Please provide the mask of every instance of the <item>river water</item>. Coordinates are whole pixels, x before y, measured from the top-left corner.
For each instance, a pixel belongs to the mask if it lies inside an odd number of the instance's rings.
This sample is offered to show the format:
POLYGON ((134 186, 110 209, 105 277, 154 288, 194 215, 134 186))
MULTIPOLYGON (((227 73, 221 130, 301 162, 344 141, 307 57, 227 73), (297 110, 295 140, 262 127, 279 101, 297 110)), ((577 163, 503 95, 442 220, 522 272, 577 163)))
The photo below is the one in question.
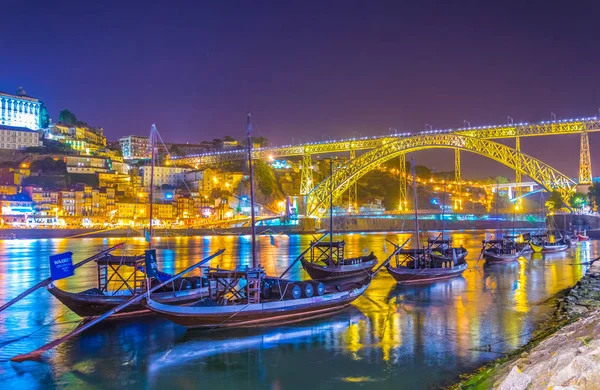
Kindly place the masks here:
MULTIPOLYGON (((0 314, 0 381, 3 389, 58 388, 77 389, 81 388, 174 389, 187 388, 228 389, 317 389, 359 388, 428 389, 450 384, 463 374, 526 343, 534 330, 552 311, 548 298, 563 289, 573 285, 585 274, 586 266, 579 264, 591 259, 598 250, 598 242, 582 243, 565 253, 544 255, 527 255, 518 263, 488 267, 477 259, 485 232, 452 232, 453 240, 469 250, 469 268, 462 277, 424 286, 398 287, 385 270, 378 274, 365 294, 348 310, 324 319, 291 325, 245 330, 189 331, 166 320, 143 315, 134 319, 106 321, 44 356, 41 362, 10 363, 8 359, 16 354, 27 352, 73 329, 80 319, 42 288, 0 314)), ((72 250, 76 262, 125 239, 76 239, 0 240, 0 304, 5 302, 49 275, 48 255, 72 250)), ((246 236, 214 236, 157 239, 159 263, 163 271, 173 272, 183 269, 220 248, 227 249, 224 254, 211 262, 213 266, 232 267, 239 263, 248 264, 250 260, 250 239, 246 236)), ((259 237, 261 262, 269 274, 281 272, 311 241, 310 235, 277 236, 275 247, 268 236, 259 237)), ((373 251, 381 261, 385 258, 384 238, 402 243, 409 234, 340 234, 346 242, 346 256, 373 251)), ((80 291, 96 286, 96 268, 91 263, 77 270, 76 276, 56 282, 58 286, 69 291, 80 291)), ((140 253, 146 245, 141 238, 128 238, 127 250, 140 253)), ((295 267, 293 277, 307 277, 300 267, 295 267)))

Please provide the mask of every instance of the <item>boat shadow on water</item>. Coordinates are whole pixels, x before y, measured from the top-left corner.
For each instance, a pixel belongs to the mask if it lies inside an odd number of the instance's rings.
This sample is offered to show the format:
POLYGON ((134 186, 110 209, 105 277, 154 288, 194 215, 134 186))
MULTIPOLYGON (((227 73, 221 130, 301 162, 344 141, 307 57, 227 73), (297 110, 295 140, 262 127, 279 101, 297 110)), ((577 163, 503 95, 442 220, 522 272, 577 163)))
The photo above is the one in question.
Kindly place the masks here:
POLYGON ((467 281, 462 275, 451 279, 425 284, 395 284, 388 293, 386 298, 387 302, 395 300, 404 306, 407 305, 418 307, 442 306, 446 305, 467 288, 467 281))
POLYGON ((325 337, 329 339, 335 338, 336 334, 344 332, 350 325, 369 320, 357 307, 350 307, 342 312, 320 319, 308 320, 300 323, 283 326, 269 326, 250 328, 203 330, 199 329, 188 329, 183 337, 175 342, 171 347, 150 356, 148 360, 148 369, 151 374, 170 367, 193 363, 194 361, 228 353, 239 353, 254 350, 264 350, 280 346, 284 344, 292 344, 296 345, 318 343, 325 337))

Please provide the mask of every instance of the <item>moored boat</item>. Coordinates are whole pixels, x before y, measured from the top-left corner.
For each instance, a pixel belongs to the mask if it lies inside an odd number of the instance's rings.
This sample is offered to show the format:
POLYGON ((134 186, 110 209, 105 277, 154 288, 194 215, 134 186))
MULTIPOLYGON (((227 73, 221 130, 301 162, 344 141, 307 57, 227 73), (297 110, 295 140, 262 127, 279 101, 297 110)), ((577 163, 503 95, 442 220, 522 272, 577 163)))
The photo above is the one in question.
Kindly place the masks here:
POLYGON ((420 248, 419 239, 419 232, 418 209, 415 166, 414 158, 411 158, 411 173, 413 180, 413 201, 415 217, 414 222, 414 235, 416 243, 414 249, 404 249, 400 250, 396 246, 395 264, 388 263, 384 263, 387 270, 390 274, 399 284, 413 283, 425 283, 438 281, 448 279, 459 276, 466 270, 467 266, 465 259, 466 253, 459 258, 456 250, 448 246, 448 242, 443 240, 439 243, 440 253, 438 256, 432 256, 431 245, 426 248, 420 248), (452 253, 451 257, 445 253, 452 253))
POLYGON ((377 257, 372 252, 368 255, 351 258, 345 258, 344 253, 345 241, 337 241, 335 242, 318 242, 311 245, 310 257, 308 259, 303 255, 300 260, 303 267, 312 279, 327 282, 353 278, 363 278, 371 273, 378 261, 377 257))
MULTIPOLYGON (((71 310, 81 317, 92 317, 99 316, 137 296, 146 292, 146 279, 143 270, 144 256, 119 256, 109 255, 97 260, 98 287, 75 293, 62 290, 52 283, 47 288, 50 293, 71 310)), ((153 298, 160 302, 176 304, 182 304, 194 302, 206 296, 208 291, 208 283, 206 278, 198 277, 183 277, 164 287, 153 294, 153 298)), ((148 310, 138 303, 127 306, 119 315, 136 314, 148 310)), ((158 283, 159 279, 165 280, 171 276, 167 274, 159 273, 159 278, 150 280, 152 284, 158 283)))
POLYGON ((387 264, 386 267, 391 276, 400 284, 419 283, 426 283, 444 280, 459 276, 468 268, 467 264, 464 258, 455 260, 439 261, 431 257, 426 249, 406 249, 399 252, 396 258, 396 265, 387 264))
MULTIPOLYGON (((327 315, 345 308, 365 291, 371 282, 373 274, 369 273, 359 281, 343 281, 327 287, 321 283, 313 281, 293 281, 275 277, 268 277, 258 260, 256 252, 255 232, 254 181, 252 155, 251 120, 248 114, 247 150, 250 184, 251 236, 251 250, 252 266, 233 270, 209 269, 205 275, 208 280, 208 297, 191 304, 171 305, 155 301, 153 294, 147 297, 141 303, 152 311, 169 319, 178 324, 192 328, 217 328, 250 327, 271 324, 278 324, 302 321, 327 315)), ((321 244, 317 241, 311 244, 310 250, 321 244)), ((327 249, 332 250, 333 241, 330 241, 327 249)))
POLYGON ((351 281, 325 287, 321 294, 308 295, 304 290, 298 294, 293 291, 300 282, 281 280, 281 288, 271 289, 269 294, 265 294, 266 279, 263 268, 249 268, 235 271, 212 270, 206 275, 210 280, 214 280, 217 286, 222 286, 221 279, 225 277, 234 281, 233 285, 239 285, 239 281, 246 280, 247 284, 239 289, 210 289, 209 297, 189 305, 172 305, 155 301, 154 295, 142 302, 146 307, 180 325, 192 328, 203 328, 207 329, 241 327, 252 327, 273 324, 282 324, 303 321, 328 315, 346 308, 356 299, 364 293, 371 281, 371 277, 367 276, 361 282, 351 281))
POLYGON ((559 252, 569 249, 571 241, 566 239, 562 236, 556 240, 556 236, 553 234, 547 235, 543 234, 541 235, 535 235, 529 244, 534 253, 550 253, 559 252))
POLYGON ((518 249, 514 241, 506 237, 502 239, 488 240, 482 240, 483 247, 482 252, 483 257, 488 264, 513 262, 518 260, 523 251, 518 249))

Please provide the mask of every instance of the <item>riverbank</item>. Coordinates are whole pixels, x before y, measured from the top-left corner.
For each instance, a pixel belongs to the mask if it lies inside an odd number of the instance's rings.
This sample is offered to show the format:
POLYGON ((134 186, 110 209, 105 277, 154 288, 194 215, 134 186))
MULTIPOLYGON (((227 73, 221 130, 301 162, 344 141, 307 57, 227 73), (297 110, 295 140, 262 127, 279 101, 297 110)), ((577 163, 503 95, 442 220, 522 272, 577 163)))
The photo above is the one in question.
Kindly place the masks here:
MULTIPOLYGON (((95 229, 72 228, 64 229, 30 229, 22 228, 18 229, 4 228, 0 230, 0 240, 5 239, 79 238, 139 237, 143 237, 143 230, 123 228, 95 229)), ((476 231, 494 229, 511 230, 509 229, 524 230, 540 229, 544 227, 543 223, 520 221, 513 222, 509 221, 445 221, 443 226, 439 220, 419 219, 420 231, 439 231, 443 228, 448 231, 453 230, 476 231)), ((351 219, 341 218, 334 220, 334 231, 338 233, 345 232, 360 233, 389 232, 413 232, 413 220, 394 218, 355 218, 351 219)), ((250 227, 232 227, 230 228, 191 228, 169 229, 153 229, 156 237, 182 237, 228 235, 239 235, 250 234, 250 227)), ((307 230, 305 225, 274 225, 272 226, 257 226, 256 231, 260 234, 268 231, 279 234, 315 234, 315 229, 307 230)), ((322 230, 328 230, 327 224, 322 230)))
POLYGON ((600 389, 600 261, 593 261, 585 276, 571 289, 558 294, 556 298, 557 309, 554 315, 542 325, 529 343, 505 357, 485 366, 474 373, 466 376, 464 380, 450 388, 455 389, 500 389, 504 390, 545 389, 561 386, 576 386, 573 388, 600 389))

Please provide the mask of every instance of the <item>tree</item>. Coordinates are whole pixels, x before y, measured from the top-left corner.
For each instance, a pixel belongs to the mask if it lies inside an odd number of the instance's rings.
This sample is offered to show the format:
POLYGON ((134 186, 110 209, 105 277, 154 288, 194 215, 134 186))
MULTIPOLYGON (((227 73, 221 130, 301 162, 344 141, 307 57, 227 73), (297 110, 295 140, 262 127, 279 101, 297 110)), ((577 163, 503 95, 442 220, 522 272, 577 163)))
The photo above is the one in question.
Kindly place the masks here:
POLYGON ((39 102, 41 103, 40 108, 40 121, 39 125, 41 129, 46 129, 49 125, 50 117, 48 112, 43 102, 39 102))
POLYGON ((572 205, 577 208, 581 208, 585 206, 586 205, 588 200, 586 194, 580 192, 576 192, 571 196, 570 200, 569 200, 572 205))
POLYGON ((419 177, 423 179, 427 179, 427 180, 431 178, 431 169, 423 165, 417 165, 415 166, 415 170, 417 177, 419 177))
POLYGON ((588 196, 589 204, 594 206, 597 207, 600 203, 600 183, 594 183, 593 185, 588 188, 588 196))
POLYGON ((552 191, 549 198, 545 203, 546 206, 551 212, 555 212, 559 210, 563 207, 564 207, 564 202, 561 195, 558 191, 552 191))
POLYGON ((73 113, 66 109, 65 109, 60 112, 59 117, 59 122, 64 123, 72 124, 76 124, 77 123, 77 119, 74 113, 73 113))

